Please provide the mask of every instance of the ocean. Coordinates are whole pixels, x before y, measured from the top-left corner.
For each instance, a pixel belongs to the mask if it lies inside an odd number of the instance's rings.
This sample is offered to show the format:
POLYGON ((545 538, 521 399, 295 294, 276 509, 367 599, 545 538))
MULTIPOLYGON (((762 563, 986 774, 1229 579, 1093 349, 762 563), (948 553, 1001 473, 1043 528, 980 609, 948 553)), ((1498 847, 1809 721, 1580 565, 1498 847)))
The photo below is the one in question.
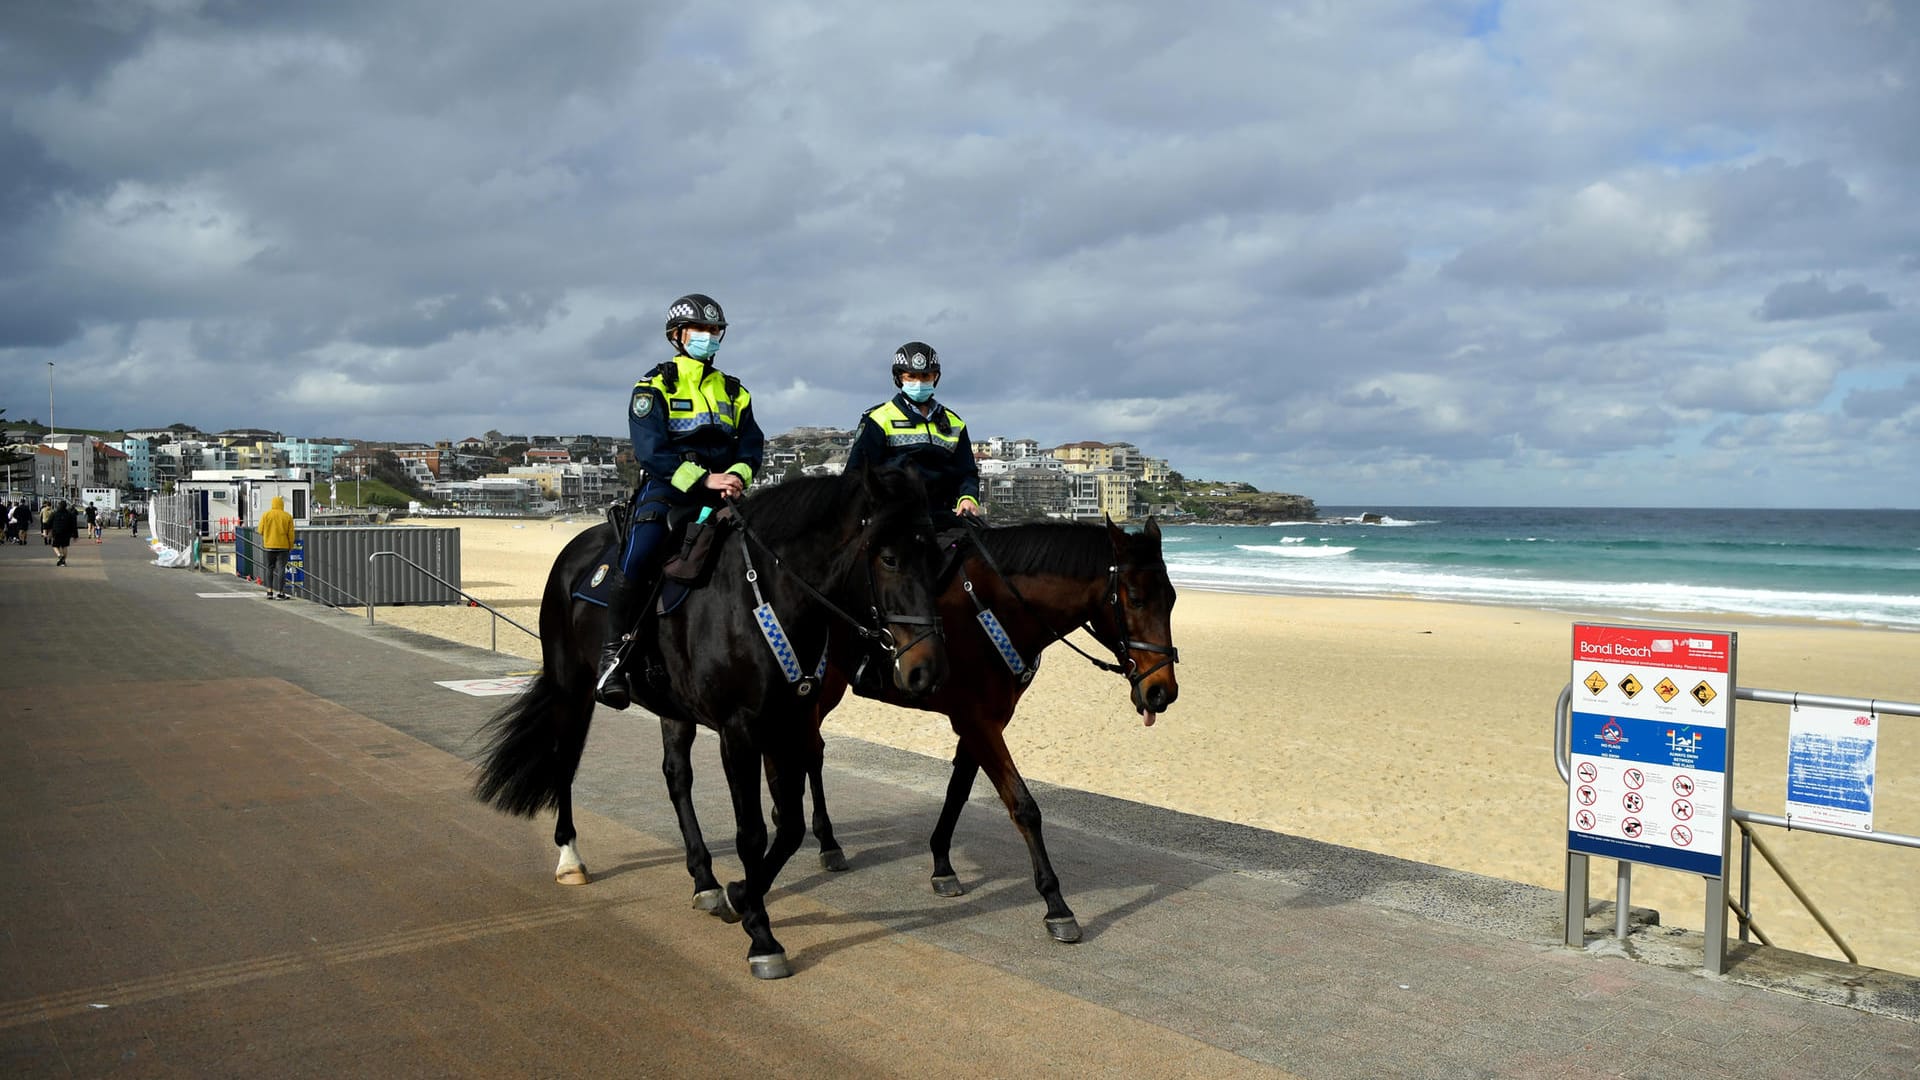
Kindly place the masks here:
POLYGON ((1822 510, 1452 507, 1320 507, 1321 521, 1274 522, 1263 526, 1174 526, 1165 528, 1165 557, 1175 586, 1246 592, 1355 596, 1392 596, 1561 610, 1720 614, 1845 622, 1920 632, 1920 510, 1822 510))

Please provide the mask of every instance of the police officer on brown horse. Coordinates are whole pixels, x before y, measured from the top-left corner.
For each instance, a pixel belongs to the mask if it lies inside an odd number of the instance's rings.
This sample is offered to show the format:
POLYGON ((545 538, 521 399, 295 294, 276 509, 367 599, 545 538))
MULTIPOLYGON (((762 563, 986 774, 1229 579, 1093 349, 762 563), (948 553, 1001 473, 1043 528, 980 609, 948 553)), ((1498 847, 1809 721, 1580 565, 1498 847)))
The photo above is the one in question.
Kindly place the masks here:
POLYGON ((863 416, 845 468, 854 472, 865 463, 912 467, 918 473, 927 490, 931 514, 942 529, 959 515, 982 517, 978 469, 964 420, 933 397, 942 374, 939 356, 931 346, 917 341, 903 344, 892 357, 892 379, 898 391, 894 397, 870 409, 863 416))
POLYGON ((627 411, 634 454, 642 470, 627 537, 609 603, 609 635, 602 654, 596 697, 611 708, 624 708, 631 702, 626 678, 621 674, 623 635, 630 634, 639 620, 668 529, 667 512, 676 505, 717 507, 744 494, 762 463, 764 438, 752 412, 751 397, 738 379, 715 368, 712 362, 728 326, 720 304, 704 294, 688 294, 671 304, 665 326, 666 339, 675 347, 675 357, 657 366, 634 386, 627 411))

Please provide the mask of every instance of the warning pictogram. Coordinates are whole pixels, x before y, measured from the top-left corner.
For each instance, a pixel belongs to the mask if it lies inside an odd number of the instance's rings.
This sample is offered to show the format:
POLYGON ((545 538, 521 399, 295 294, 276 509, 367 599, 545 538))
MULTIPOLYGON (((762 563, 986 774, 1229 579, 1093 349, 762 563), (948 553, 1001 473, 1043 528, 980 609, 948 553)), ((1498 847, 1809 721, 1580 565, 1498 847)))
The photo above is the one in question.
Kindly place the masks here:
POLYGON ((1671 702, 1680 692, 1679 687, 1668 678, 1663 678, 1654 687, 1655 691, 1664 702, 1671 702))
POLYGON ((1700 706, 1706 706, 1718 696, 1715 690, 1704 679, 1694 687, 1690 693, 1700 706))
POLYGON ((1582 831, 1591 831, 1596 823, 1595 815, 1590 810, 1582 809, 1576 814, 1575 821, 1578 828, 1582 831))
POLYGON ((1608 685, 1607 681, 1601 673, 1595 670, 1582 682, 1595 696, 1601 693, 1608 685))
POLYGON ((1642 824, 1637 818, 1625 818, 1621 824, 1622 834, 1629 838, 1638 838, 1642 831, 1642 824))
POLYGON ((1608 744, 1618 744, 1624 737, 1623 730, 1617 722, 1610 719, 1601 727, 1600 738, 1608 744))
POLYGON ((1637 791, 1629 791, 1624 794, 1622 801, 1623 808, 1630 813, 1638 813, 1643 809, 1645 804, 1642 796, 1637 791))
POLYGON ((1581 785, 1576 791, 1576 797, 1583 805, 1590 806, 1594 804, 1597 799, 1597 790, 1589 785, 1581 785))
POLYGON ((1597 779, 1598 771, 1596 766, 1590 762, 1581 762, 1577 769, 1578 776, 1584 783, 1591 783, 1597 779))
POLYGON ((1622 777, 1623 781, 1628 787, 1636 790, 1642 787, 1645 781, 1645 774, 1639 769, 1630 767, 1623 772, 1622 777))
POLYGON ((1676 799, 1672 805, 1672 816, 1679 821, 1686 821, 1692 818, 1694 811, 1691 803, 1684 799, 1676 799))
POLYGON ((1634 698, 1644 687, 1633 674, 1629 673, 1619 682, 1618 686, 1629 699, 1634 698))
POLYGON ((1693 838, 1690 828, 1684 825, 1675 824, 1669 831, 1669 837, 1677 845, 1683 847, 1689 846, 1693 838))
POLYGON ((1688 774, 1677 774, 1672 781, 1672 788, 1676 794, 1684 797, 1693 794, 1695 787, 1694 782, 1688 774))

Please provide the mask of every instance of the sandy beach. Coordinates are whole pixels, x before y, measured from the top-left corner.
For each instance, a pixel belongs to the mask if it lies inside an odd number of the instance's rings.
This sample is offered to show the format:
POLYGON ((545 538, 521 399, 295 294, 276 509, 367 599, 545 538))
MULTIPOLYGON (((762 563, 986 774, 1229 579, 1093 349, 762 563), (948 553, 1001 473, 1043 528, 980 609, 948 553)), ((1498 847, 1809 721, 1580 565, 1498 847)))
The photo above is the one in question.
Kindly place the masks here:
MULTIPOLYGON (((1574 613, 1398 600, 1255 596, 1185 590, 1173 615, 1182 696, 1155 727, 1145 728, 1128 704, 1125 683, 1062 649, 1052 650, 1007 733, 1026 777, 1197 814, 1555 889, 1563 883, 1567 791, 1552 760, 1552 709, 1570 674, 1570 625, 1577 620, 1736 630, 1741 686, 1920 702, 1920 634, 1849 627, 1595 611, 1574 613)), ((1920 850, 1765 827, 1759 833, 1866 964, 1920 974, 1920 850)), ((531 628, 551 561, 572 535, 596 522, 458 520, 422 523, 461 529, 464 585, 531 628)), ((1741 701, 1736 715, 1735 805, 1774 815, 1784 813, 1787 707, 1741 701)), ((835 735, 855 737, 929 755, 928 769, 943 776, 954 744, 944 718, 851 699, 828 719, 828 755, 835 735)), ((1888 716, 1878 751, 1875 824, 1883 831, 1920 835, 1920 718, 1888 716)), ((1841 953, 1757 857, 1753 873, 1754 915, 1778 945, 1838 958, 1841 953)), ((1705 901, 1700 878, 1639 866, 1633 877, 1633 904, 1660 909, 1665 924, 1699 928, 1705 901)), ((491 617, 478 607, 381 608, 379 620, 486 648, 491 617)), ((500 649, 538 659, 537 642, 501 623, 500 649)), ((1614 863, 1595 859, 1592 895, 1612 897, 1614 863)))

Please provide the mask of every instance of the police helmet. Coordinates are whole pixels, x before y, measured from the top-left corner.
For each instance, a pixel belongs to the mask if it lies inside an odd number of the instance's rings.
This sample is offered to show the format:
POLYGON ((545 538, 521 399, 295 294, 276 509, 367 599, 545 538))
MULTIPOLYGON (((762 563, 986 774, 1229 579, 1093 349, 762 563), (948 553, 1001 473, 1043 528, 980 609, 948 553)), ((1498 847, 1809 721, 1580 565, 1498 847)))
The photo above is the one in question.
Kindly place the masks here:
POLYGON ((688 326, 708 326, 723 330, 728 326, 723 311, 717 302, 707 295, 695 293, 683 296, 673 302, 669 310, 665 328, 669 332, 688 326))
POLYGON ((893 357, 891 369, 895 386, 901 385, 904 375, 931 376, 937 380, 941 370, 939 356, 931 346, 914 340, 899 347, 893 357))

